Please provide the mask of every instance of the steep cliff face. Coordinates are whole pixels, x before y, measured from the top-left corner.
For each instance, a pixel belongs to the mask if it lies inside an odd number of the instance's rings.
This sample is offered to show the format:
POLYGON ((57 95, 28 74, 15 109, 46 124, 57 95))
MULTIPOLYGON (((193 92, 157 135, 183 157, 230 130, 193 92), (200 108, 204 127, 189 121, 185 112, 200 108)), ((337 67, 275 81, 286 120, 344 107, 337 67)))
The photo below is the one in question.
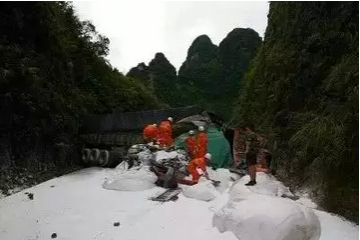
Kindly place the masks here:
POLYGON ((137 66, 130 69, 126 76, 133 78, 138 80, 145 85, 148 90, 160 101, 171 106, 179 106, 180 102, 177 97, 178 93, 177 76, 175 67, 170 63, 163 53, 156 53, 154 57, 150 62, 148 66, 144 63, 139 63, 137 66))
POLYGON ((149 68, 146 64, 142 62, 143 63, 139 63, 137 66, 130 69, 126 76, 128 77, 135 78, 141 80, 144 84, 148 85, 149 83, 149 75, 150 73, 149 68))
POLYGON ((143 62, 130 70, 127 76, 140 79, 142 83, 162 101, 172 106, 182 106, 198 104, 209 111, 213 111, 228 120, 230 117, 239 88, 245 72, 251 60, 255 55, 261 43, 261 39, 256 31, 250 29, 236 28, 225 37, 218 47, 212 43, 211 39, 206 35, 201 35, 194 40, 188 50, 186 59, 180 68, 177 77, 175 69, 162 53, 158 53, 147 67, 143 62))
POLYGON ((233 106, 239 92, 242 80, 247 69, 258 50, 262 42, 262 41, 258 33, 252 29, 236 28, 227 35, 219 45, 220 81, 222 81, 218 85, 218 90, 219 92, 216 104, 217 104, 217 112, 229 120, 232 110, 233 112, 233 106))
POLYGON ((162 101, 170 105, 174 105, 177 101, 175 94, 176 94, 177 90, 176 82, 177 78, 176 71, 175 67, 170 63, 163 53, 156 53, 154 59, 150 61, 149 66, 149 73, 150 85, 154 90, 155 95, 162 101))
POLYGON ((267 28, 263 45, 248 71, 241 85, 241 90, 233 116, 235 125, 255 124, 258 131, 268 134, 279 175, 295 186, 306 186, 313 190, 313 194, 321 205, 327 209, 343 215, 354 220, 358 220, 358 29, 358 2, 271 2, 267 28))
POLYGON ((219 57, 221 72, 222 83, 221 86, 222 87, 221 92, 226 92, 228 96, 233 98, 238 92, 240 87, 240 83, 243 76, 256 52, 261 44, 261 39, 258 33, 251 29, 236 28, 229 33, 219 45, 219 57))
POLYGON ((189 49, 186 60, 181 67, 179 73, 178 80, 189 103, 197 103, 203 105, 206 109, 211 110, 221 115, 227 119, 232 111, 232 104, 239 90, 240 83, 246 69, 261 43, 261 39, 257 33, 251 29, 236 28, 227 35, 220 44, 219 47, 213 44, 208 36, 202 35, 195 39, 189 49))
POLYGON ((181 86, 182 90, 181 90, 185 97, 183 100, 188 104, 198 103, 199 104, 205 106, 214 98, 214 91, 215 87, 218 83, 219 66, 218 59, 218 49, 216 45, 215 46, 207 35, 201 35, 194 40, 190 47, 185 61, 180 68, 178 77, 178 81, 181 86))

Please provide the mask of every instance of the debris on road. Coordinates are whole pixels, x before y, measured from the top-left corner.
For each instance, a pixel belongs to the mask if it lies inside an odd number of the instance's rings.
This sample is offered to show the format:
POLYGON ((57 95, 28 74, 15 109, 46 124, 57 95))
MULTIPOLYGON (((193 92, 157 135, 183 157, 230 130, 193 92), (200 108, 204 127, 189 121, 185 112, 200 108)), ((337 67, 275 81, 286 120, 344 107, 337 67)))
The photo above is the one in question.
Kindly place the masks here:
POLYGON ((34 198, 34 194, 32 193, 25 192, 26 196, 27 195, 30 200, 33 200, 34 198))
POLYGON ((149 198, 151 199, 149 200, 163 202, 172 201, 176 201, 177 199, 177 195, 181 193, 181 189, 167 189, 167 190, 157 196, 149 198))

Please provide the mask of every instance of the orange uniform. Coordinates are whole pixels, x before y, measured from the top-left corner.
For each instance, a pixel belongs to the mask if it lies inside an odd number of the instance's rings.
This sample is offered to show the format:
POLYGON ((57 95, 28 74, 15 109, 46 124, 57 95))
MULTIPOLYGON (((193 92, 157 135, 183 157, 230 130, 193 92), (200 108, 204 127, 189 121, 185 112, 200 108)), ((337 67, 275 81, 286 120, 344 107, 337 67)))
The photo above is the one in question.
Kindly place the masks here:
POLYGON ((159 138, 158 140, 160 145, 165 146, 170 146, 173 144, 172 133, 172 126, 170 122, 171 121, 165 120, 160 123, 158 131, 159 138))
POLYGON ((143 136, 144 140, 156 140, 158 133, 158 129, 156 125, 155 127, 152 123, 152 125, 148 125, 144 128, 143 132, 143 136))
POLYGON ((203 156, 207 153, 207 149, 208 139, 207 134, 204 132, 200 132, 197 136, 197 146, 196 156, 199 157, 205 157, 203 156))
POLYGON ((190 137, 186 138, 186 143, 187 149, 189 153, 190 157, 191 158, 195 157, 196 143, 195 137, 193 136, 188 136, 190 137))
POLYGON ((199 168, 204 172, 206 172, 206 161, 204 157, 200 157, 202 158, 196 158, 190 161, 188 165, 187 164, 187 169, 189 173, 190 173, 192 177, 192 181, 197 183, 200 177, 199 172, 198 174, 197 168, 199 168))

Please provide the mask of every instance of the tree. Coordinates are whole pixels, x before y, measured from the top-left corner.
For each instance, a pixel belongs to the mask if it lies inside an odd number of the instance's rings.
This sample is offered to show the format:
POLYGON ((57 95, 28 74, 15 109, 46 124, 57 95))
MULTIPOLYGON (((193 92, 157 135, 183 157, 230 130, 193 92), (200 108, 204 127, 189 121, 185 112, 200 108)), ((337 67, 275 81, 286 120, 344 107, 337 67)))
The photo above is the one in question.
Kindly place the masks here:
POLYGON ((234 112, 233 125, 246 125, 253 122, 258 130, 268 134, 273 152, 277 162, 279 175, 295 186, 309 186, 317 202, 327 209, 358 221, 358 106, 358 2, 271 2, 266 32, 263 45, 248 71, 242 83, 237 106, 234 112))
POLYGON ((0 140, 9 142, 9 149, 0 149, 0 156, 9 156, 16 165, 24 164, 30 166, 44 165, 49 166, 53 165, 55 157, 54 151, 57 141, 74 142, 77 135, 81 117, 87 114, 111 113, 114 108, 121 108, 125 111, 132 111, 155 108, 159 106, 157 99, 138 81, 124 76, 110 65, 105 58, 109 50, 109 39, 97 33, 95 26, 87 21, 83 22, 78 19, 71 4, 67 2, 2 2, 0 6, 0 55, 0 97, 6 96, 8 101, 0 101, 0 109, 11 109, 11 111, 2 114, 0 121, 1 131, 7 133, 6 138, 0 140), (6 119, 10 119, 11 125, 3 125, 6 119), (66 141, 58 136, 67 136, 66 141), (11 154, 4 153, 11 149, 11 154))

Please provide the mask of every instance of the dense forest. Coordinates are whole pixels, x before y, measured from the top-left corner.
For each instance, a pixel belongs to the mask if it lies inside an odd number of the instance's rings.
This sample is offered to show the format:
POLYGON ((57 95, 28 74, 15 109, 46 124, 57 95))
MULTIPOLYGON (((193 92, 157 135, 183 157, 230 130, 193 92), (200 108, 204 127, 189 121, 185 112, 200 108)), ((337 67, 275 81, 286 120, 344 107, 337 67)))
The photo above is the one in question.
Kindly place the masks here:
POLYGON ((3 172, 15 166, 30 167, 38 169, 51 169, 60 166, 70 164, 76 151, 76 137, 81 117, 87 114, 96 114, 113 112, 114 107, 123 111, 129 111, 158 108, 163 106, 145 86, 141 81, 126 77, 110 65, 105 58, 109 51, 109 39, 97 33, 95 26, 87 21, 80 21, 74 12, 73 6, 66 2, 1 2, 0 7, 0 51, 1 57, 0 62, 0 129, 1 133, 0 144, 0 166, 3 172))
POLYGON ((242 83, 236 108, 233 115, 233 124, 238 126, 254 124, 257 132, 268 134, 270 147, 273 152, 279 175, 294 187, 310 187, 313 197, 326 209, 343 215, 358 222, 359 187, 358 176, 358 87, 359 83, 358 42, 359 33, 358 2, 271 2, 264 42, 246 75, 242 83))
POLYGON ((212 111, 229 120, 232 110, 231 106, 236 98, 242 77, 261 43, 261 39, 256 31, 249 29, 237 28, 233 30, 216 46, 207 35, 201 35, 194 40, 188 50, 186 59, 180 68, 177 75, 175 69, 162 53, 157 53, 154 59, 150 62, 148 67, 144 62, 139 64, 128 72, 127 76, 140 79, 147 84, 151 92, 154 92, 157 97, 173 107, 192 105, 196 104, 210 111, 212 111))

